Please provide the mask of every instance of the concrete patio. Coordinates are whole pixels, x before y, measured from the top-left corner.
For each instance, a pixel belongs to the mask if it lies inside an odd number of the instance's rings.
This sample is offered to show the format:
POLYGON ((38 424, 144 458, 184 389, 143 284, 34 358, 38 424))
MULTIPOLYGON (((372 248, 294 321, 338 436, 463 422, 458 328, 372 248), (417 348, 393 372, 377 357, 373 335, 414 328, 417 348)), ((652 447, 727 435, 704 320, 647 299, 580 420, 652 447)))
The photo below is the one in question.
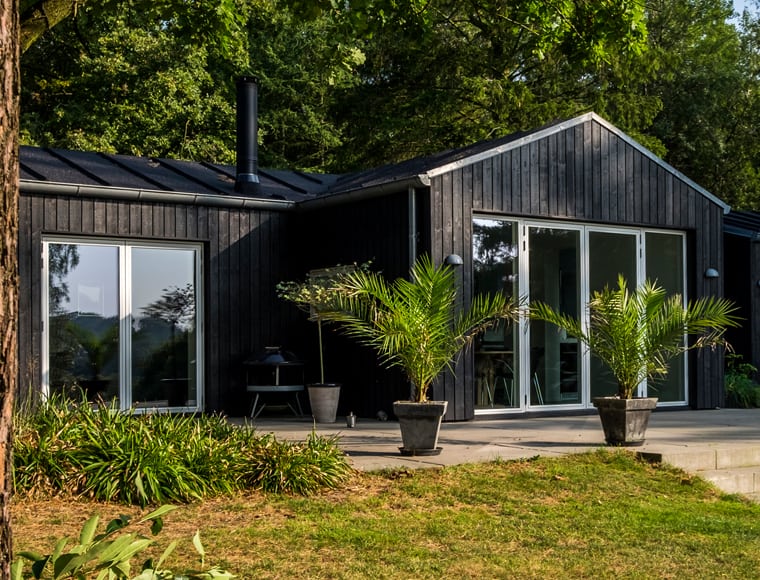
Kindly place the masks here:
MULTIPOLYGON (((310 418, 261 416, 252 423, 260 432, 274 434, 280 439, 303 440, 313 428, 320 435, 335 436, 356 469, 367 470, 432 467, 497 459, 514 459, 538 456, 555 456, 592 450, 605 445, 599 419, 595 412, 577 416, 512 417, 442 424, 439 440, 440 455, 429 457, 406 457, 399 454, 401 440, 397 422, 358 417, 355 428, 348 428, 344 416, 333 424, 314 424, 310 418)), ((717 409, 700 411, 684 410, 659 410, 652 414, 645 444, 633 449, 654 460, 661 460, 707 478, 726 491, 752 495, 760 493, 760 409, 717 409)))

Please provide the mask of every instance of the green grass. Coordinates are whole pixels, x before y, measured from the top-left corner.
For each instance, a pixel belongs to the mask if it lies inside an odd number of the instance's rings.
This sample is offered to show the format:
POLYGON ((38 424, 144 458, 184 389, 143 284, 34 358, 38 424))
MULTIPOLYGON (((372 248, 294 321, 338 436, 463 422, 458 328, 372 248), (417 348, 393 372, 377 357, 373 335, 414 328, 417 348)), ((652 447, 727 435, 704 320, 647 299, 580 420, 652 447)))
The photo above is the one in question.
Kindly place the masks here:
MULTIPOLYGON (((705 578, 760 578, 760 507, 735 496, 724 495, 700 479, 670 467, 644 464, 626 452, 604 451, 553 459, 548 458, 456 466, 445 469, 358 474, 342 488, 312 496, 249 494, 189 504, 166 516, 162 542, 186 537, 200 528, 206 550, 213 562, 243 578, 705 578)), ((70 509, 78 513, 113 508, 102 504, 48 504, 21 500, 22 512, 15 521, 16 549, 29 548, 57 529, 50 521, 70 509)))

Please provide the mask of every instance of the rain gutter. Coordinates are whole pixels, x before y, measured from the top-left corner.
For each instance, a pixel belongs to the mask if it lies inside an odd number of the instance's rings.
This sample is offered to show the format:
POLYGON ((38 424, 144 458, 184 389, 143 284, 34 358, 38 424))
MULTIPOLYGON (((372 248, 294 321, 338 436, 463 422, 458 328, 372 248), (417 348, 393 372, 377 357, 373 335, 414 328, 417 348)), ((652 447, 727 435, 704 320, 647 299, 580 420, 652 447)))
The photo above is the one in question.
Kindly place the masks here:
POLYGON ((114 187, 109 186, 78 184, 72 184, 27 180, 21 180, 20 185, 21 194, 58 195, 64 195, 74 197, 107 199, 129 201, 164 203, 246 209, 261 209, 280 210, 293 209, 298 203, 294 201, 255 198, 232 195, 208 194, 114 187))

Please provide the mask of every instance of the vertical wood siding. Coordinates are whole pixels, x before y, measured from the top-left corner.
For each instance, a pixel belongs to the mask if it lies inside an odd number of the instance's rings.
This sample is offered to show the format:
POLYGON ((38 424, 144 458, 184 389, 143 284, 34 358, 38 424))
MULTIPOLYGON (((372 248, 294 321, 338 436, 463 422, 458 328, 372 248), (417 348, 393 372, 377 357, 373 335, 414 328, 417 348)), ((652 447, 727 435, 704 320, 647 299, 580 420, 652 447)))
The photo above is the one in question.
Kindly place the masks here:
MULTIPOLYGON (((408 276, 409 267, 409 245, 408 192, 363 200, 352 204, 326 207, 298 214, 299 224, 292 234, 292 254, 300 256, 292 278, 303 279, 310 269, 371 261, 373 270, 380 271, 389 279, 408 276)), ((342 416, 352 411, 361 417, 374 417, 380 409, 392 417, 392 401, 408 398, 409 394, 406 382, 397 369, 390 371, 382 367, 374 352, 330 328, 324 328, 325 381, 342 383, 338 412, 342 416)), ((292 348, 306 359, 307 380, 318 381, 318 344, 315 324, 308 321, 305 314, 289 305, 297 328, 302 332, 293 335, 292 348)), ((418 206, 418 213, 425 210, 418 206)))
MULTIPOLYGON (((489 213, 527 218, 555 219, 591 223, 672 229, 688 232, 689 250, 687 260, 690 298, 723 293, 723 278, 708 280, 702 274, 707 267, 714 267, 722 272, 722 208, 717 205, 598 123, 590 120, 540 140, 528 143, 495 156, 435 177, 431 184, 431 224, 429 245, 435 260, 440 261, 450 252, 464 256, 465 289, 472 269, 471 235, 472 213, 489 213)), ((691 356, 689 395, 694 408, 710 408, 723 405, 722 352, 705 350, 691 356)), ((457 367, 456 379, 448 378, 440 384, 435 394, 450 401, 446 420, 462 420, 474 417, 472 390, 471 356, 466 356, 457 367)))
POLYGON ((290 222, 295 216, 278 212, 237 210, 222 208, 61 197, 57 198, 22 194, 19 211, 22 226, 19 243, 19 261, 23 292, 20 297, 19 316, 21 395, 39 392, 42 319, 42 235, 102 236, 115 239, 201 242, 204 246, 203 264, 206 409, 243 415, 250 403, 243 382, 242 361, 265 346, 279 344, 294 332, 288 310, 275 296, 275 283, 291 276, 288 240, 291 233, 290 222))

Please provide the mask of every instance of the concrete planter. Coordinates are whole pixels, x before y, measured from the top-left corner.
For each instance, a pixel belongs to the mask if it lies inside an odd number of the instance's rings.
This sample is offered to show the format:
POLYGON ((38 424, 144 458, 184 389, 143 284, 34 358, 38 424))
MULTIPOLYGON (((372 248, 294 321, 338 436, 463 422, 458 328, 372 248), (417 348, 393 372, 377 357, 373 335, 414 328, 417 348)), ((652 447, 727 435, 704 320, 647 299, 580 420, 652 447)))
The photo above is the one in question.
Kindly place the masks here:
POLYGON ((402 438, 401 454, 409 456, 422 455, 438 455, 442 450, 437 444, 441 421, 447 409, 447 401, 432 401, 420 403, 405 401, 396 401, 393 406, 394 413, 398 419, 402 438))
POLYGON ((313 419, 318 423, 332 423, 336 422, 337 411, 341 386, 339 383, 317 383, 307 385, 307 387, 313 419))
POLYGON ((623 399, 615 397, 597 397, 592 399, 593 404, 598 410, 607 444, 617 446, 637 446, 643 444, 650 415, 655 408, 658 398, 645 398, 623 399))

